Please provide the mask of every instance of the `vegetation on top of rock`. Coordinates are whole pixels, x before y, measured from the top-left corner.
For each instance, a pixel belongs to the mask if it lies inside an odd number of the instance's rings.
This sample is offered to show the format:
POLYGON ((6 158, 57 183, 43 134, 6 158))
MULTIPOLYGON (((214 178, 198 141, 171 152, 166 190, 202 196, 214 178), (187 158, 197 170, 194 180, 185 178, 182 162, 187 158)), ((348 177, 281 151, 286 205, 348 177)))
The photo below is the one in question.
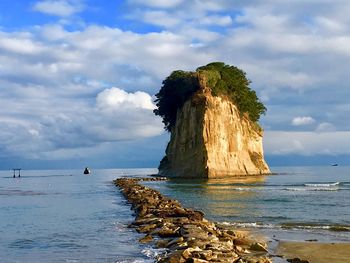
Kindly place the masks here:
POLYGON ((200 87, 198 78, 198 74, 206 77, 207 83, 211 90, 213 96, 227 96, 238 108, 241 114, 247 115, 252 122, 257 122, 262 114, 266 113, 266 109, 262 102, 259 101, 255 91, 249 87, 250 82, 246 77, 246 73, 237 67, 228 65, 222 62, 216 62, 197 68, 196 72, 188 72, 179 70, 173 72, 163 81, 163 85, 160 90, 156 95, 157 99, 155 100, 157 109, 153 110, 155 114, 161 116, 166 130, 171 131, 171 128, 175 125, 177 112, 183 105, 200 87))
POLYGON ((160 116, 163 118, 163 122, 167 131, 170 131, 175 124, 176 120, 177 110, 181 108, 186 101, 190 98, 195 91, 199 89, 199 85, 197 75, 191 72, 187 72, 180 70, 178 70, 173 72, 163 81, 163 85, 160 90, 156 95, 157 99, 155 100, 157 108, 154 111, 155 114, 160 116))

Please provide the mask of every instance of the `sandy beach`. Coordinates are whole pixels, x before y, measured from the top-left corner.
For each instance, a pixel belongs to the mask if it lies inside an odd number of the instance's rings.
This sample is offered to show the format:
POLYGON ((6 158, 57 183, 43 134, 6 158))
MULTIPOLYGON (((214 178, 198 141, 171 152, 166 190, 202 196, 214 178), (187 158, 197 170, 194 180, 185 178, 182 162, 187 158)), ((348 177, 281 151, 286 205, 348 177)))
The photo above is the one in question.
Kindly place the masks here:
POLYGON ((297 258, 309 261, 311 263, 341 263, 350 262, 350 243, 321 243, 301 242, 297 242, 281 241, 276 249, 276 254, 283 255, 285 259, 297 258))

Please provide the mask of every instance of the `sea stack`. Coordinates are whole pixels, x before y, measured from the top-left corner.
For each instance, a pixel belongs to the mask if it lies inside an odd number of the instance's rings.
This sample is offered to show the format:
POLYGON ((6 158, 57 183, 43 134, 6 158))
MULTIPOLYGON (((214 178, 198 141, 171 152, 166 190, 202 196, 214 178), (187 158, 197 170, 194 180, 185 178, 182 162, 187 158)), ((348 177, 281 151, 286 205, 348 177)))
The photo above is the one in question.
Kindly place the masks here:
POLYGON ((166 129, 171 133, 170 140, 166 149, 166 154, 159 166, 159 175, 171 177, 194 178, 215 178, 233 176, 270 174, 269 168, 264 159, 262 141, 263 131, 258 122, 260 115, 265 113, 266 109, 257 97, 255 92, 249 88, 250 81, 246 77, 243 71, 233 66, 229 66, 218 61, 199 68, 195 72, 175 71, 163 81, 163 85, 157 96, 155 114, 161 116, 166 129))

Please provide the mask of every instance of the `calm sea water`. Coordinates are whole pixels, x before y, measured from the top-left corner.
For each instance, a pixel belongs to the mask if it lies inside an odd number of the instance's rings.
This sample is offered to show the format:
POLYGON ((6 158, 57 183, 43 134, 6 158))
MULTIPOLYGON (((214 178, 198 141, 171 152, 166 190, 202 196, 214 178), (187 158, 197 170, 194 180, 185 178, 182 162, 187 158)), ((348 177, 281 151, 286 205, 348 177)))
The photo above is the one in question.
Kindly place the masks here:
POLYGON ((83 175, 81 171, 74 170, 70 171, 22 171, 22 177, 14 179, 11 171, 0 171, 0 262, 67 262, 71 263, 78 262, 154 262, 145 255, 152 251, 136 242, 141 237, 132 230, 127 228, 127 224, 133 220, 132 212, 126 202, 112 182, 117 177, 129 175, 147 175, 157 171, 153 169, 130 169, 126 170, 94 170, 92 175, 83 175))
MULTIPOLYGON (((94 170, 92 175, 83 175, 81 171, 74 170, 64 171, 22 171, 22 177, 13 179, 11 171, 0 171, 0 262, 152 262, 152 256, 156 251, 144 245, 139 245, 137 241, 141 236, 126 226, 133 220, 132 210, 112 183, 113 179, 123 176, 143 176, 155 173, 156 169, 111 169, 109 170, 94 170)), ((273 171, 280 174, 274 176, 202 181, 197 180, 149 182, 145 184, 157 189, 167 196, 180 200, 185 206, 199 209, 205 212, 207 218, 235 227, 252 229, 272 239, 286 239, 299 240, 314 239, 331 242, 350 242, 350 223, 350 167, 296 167, 274 168, 273 171)))
POLYGON ((207 218, 221 223, 239 228, 245 228, 262 233, 269 238, 275 240, 295 240, 300 241, 314 239, 325 242, 350 242, 350 166, 344 167, 279 167, 271 169, 278 175, 259 177, 224 179, 214 179, 206 181, 172 181, 161 184, 152 182, 147 184, 171 197, 179 200, 186 206, 196 208, 205 212, 207 218))

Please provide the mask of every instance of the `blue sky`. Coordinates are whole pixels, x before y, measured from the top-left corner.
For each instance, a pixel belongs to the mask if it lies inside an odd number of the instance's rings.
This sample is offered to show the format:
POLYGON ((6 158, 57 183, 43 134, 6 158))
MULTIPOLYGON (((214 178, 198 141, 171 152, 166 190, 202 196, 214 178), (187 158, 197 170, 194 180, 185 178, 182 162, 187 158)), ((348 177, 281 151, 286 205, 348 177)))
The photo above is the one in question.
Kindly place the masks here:
POLYGON ((297 0, 288 2, 276 0, 257 1, 199 0, 132 0, 118 1, 96 0, 1 0, 0 8, 0 169, 7 169, 16 166, 33 169, 40 168, 79 168, 85 166, 100 168, 127 167, 156 167, 163 155, 168 138, 159 118, 152 114, 154 95, 159 89, 164 78, 176 69, 192 70, 213 61, 222 61, 242 68, 252 81, 252 87, 267 107, 267 114, 260 120, 265 130, 264 144, 266 159, 272 165, 302 165, 338 163, 350 165, 350 88, 349 60, 350 56, 350 2, 343 0, 332 1, 320 0, 301 1, 297 0))

